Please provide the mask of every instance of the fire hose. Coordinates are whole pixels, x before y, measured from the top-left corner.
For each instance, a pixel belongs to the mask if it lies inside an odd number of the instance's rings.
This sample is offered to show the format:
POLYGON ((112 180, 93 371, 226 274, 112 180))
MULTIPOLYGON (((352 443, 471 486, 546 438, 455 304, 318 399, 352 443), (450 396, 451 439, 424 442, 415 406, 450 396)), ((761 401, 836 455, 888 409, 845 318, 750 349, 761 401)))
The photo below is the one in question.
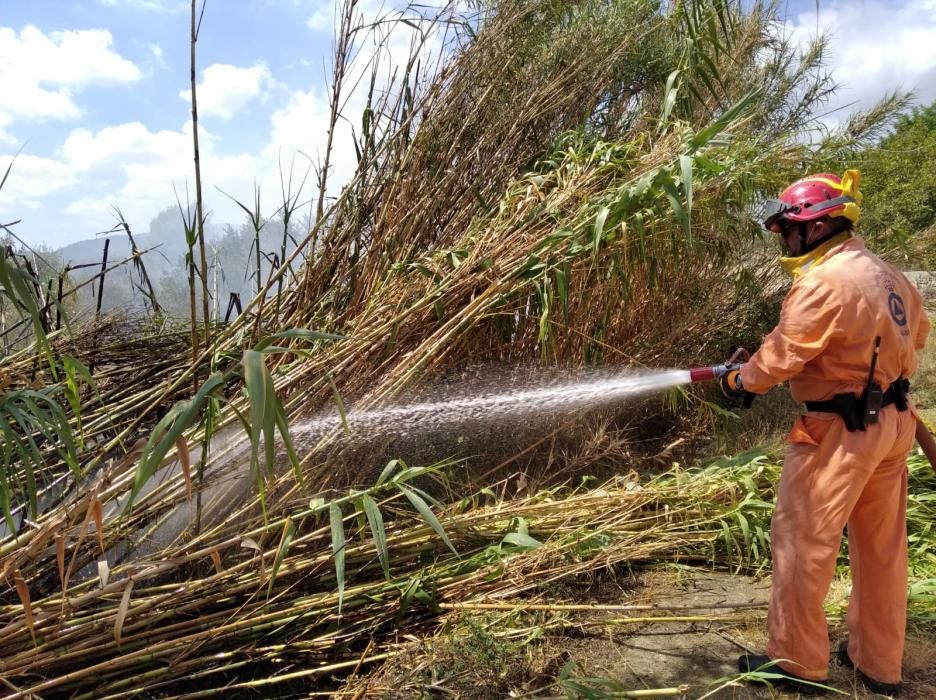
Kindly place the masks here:
POLYGON ((924 421, 918 417, 915 436, 918 444, 932 466, 936 471, 936 439, 924 421))
MULTIPOLYGON (((712 381, 722 382, 726 378, 740 371, 741 365, 751 357, 748 351, 743 348, 738 348, 732 356, 722 364, 705 367, 690 368, 690 380, 694 383, 712 381)), ((924 420, 917 415, 915 437, 918 444, 932 467, 936 470, 936 439, 924 420)), ((750 405, 750 400, 746 398, 745 405, 750 405)))

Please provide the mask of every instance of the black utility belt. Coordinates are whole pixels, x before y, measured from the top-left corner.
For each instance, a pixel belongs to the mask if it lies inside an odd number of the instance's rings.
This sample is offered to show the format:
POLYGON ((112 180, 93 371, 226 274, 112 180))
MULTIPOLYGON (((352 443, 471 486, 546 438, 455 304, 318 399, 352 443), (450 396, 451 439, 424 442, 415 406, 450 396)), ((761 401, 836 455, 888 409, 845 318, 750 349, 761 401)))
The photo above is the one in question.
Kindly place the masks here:
POLYGON ((836 414, 843 418, 847 429, 851 432, 865 430, 867 426, 877 423, 880 410, 889 405, 896 405, 899 411, 908 411, 908 396, 910 392, 910 381, 902 378, 892 383, 886 391, 875 383, 866 388, 859 397, 849 393, 836 395, 833 399, 822 401, 806 401, 805 405, 808 411, 827 412, 836 414))

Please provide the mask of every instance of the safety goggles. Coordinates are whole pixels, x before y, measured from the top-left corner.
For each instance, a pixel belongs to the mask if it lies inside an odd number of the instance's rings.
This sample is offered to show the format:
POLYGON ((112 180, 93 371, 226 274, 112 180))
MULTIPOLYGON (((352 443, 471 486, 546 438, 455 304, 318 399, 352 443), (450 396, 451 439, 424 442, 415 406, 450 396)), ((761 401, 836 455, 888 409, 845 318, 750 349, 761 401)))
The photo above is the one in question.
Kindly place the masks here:
POLYGON ((792 205, 776 199, 770 199, 765 202, 763 225, 765 230, 780 233, 782 228, 782 223, 786 215, 790 213, 797 213, 802 209, 797 205, 792 205))
MULTIPOLYGON (((766 230, 778 233, 783 233, 785 217, 789 214, 799 214, 803 209, 798 205, 792 205, 776 199, 770 199, 765 202, 763 226, 766 230)), ((836 209, 848 203, 856 202, 855 198, 847 195, 843 195, 808 207, 809 212, 817 214, 832 209, 836 209)))

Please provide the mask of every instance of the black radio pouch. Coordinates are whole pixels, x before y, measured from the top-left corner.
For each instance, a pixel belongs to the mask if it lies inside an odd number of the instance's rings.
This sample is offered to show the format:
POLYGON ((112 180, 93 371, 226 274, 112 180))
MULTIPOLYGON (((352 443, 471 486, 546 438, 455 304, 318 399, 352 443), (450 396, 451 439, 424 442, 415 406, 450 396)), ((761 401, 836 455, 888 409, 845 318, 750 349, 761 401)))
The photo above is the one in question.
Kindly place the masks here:
POLYGON ((879 413, 883 405, 884 397, 884 389, 874 380, 874 376, 882 338, 878 336, 875 341, 867 384, 858 401, 858 412, 862 429, 866 426, 876 424, 879 418, 879 413))
POLYGON ((909 410, 908 395, 910 388, 910 382, 902 377, 892 384, 891 388, 894 394, 894 402, 899 411, 903 412, 909 410))
POLYGON ((830 411, 840 416, 844 422, 848 432, 863 431, 865 427, 862 421, 863 413, 860 403, 861 399, 853 394, 844 393, 835 395, 831 400, 820 402, 807 402, 807 409, 812 410, 830 411))
POLYGON ((881 337, 876 337, 868 379, 862 393, 858 396, 849 393, 837 394, 831 400, 814 402, 806 402, 807 410, 830 411, 840 416, 849 432, 864 431, 868 425, 876 424, 885 399, 885 393, 881 386, 874 379, 874 375, 881 341, 881 337))
POLYGON ((877 423, 879 418, 879 413, 883 405, 884 395, 884 391, 878 383, 874 382, 866 387, 859 399, 859 409, 861 417, 861 422, 863 426, 872 425, 877 423))

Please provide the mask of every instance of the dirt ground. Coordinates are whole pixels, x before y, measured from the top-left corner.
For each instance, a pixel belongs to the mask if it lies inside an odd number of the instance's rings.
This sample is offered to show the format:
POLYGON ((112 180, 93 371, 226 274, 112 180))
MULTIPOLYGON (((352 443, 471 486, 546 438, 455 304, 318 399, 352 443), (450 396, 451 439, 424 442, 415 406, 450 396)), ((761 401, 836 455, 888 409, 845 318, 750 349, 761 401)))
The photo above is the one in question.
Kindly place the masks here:
MULTIPOLYGON (((548 616, 507 616, 468 611, 449 619, 446 628, 435 636, 407 641, 403 650, 384 666, 350 684, 349 694, 355 697, 413 698, 524 698, 537 699, 584 698, 595 700, 625 697, 660 697, 690 700, 790 700, 814 696, 782 693, 764 684, 737 683, 737 658, 744 653, 763 653, 766 637, 766 603, 769 592, 769 577, 740 576, 700 568, 672 567, 636 574, 605 574, 589 580, 560 584, 534 602, 543 605, 652 605, 656 609, 646 612, 584 611, 565 614, 561 629, 550 625, 548 616), (694 621, 634 622, 633 617, 697 617, 694 621)), ((936 639, 909 633, 904 660, 904 700, 936 700, 936 639)), ((852 670, 838 666, 831 660, 829 685, 838 691, 826 696, 866 699, 885 697, 868 692, 852 670)), ((837 579, 830 592, 830 654, 847 632, 838 617, 847 600, 848 580, 837 579)), ((531 601, 515 601, 519 606, 531 601)))
MULTIPOLYGON (((689 686, 686 698, 740 699, 801 697, 796 694, 778 693, 763 685, 729 685, 719 690, 737 671, 737 658, 744 653, 762 653, 766 642, 765 610, 744 611, 745 620, 738 622, 644 624, 637 628, 608 627, 601 633, 561 642, 571 660, 588 676, 614 678, 622 687, 634 690, 689 686)), ((660 607, 696 605, 722 606, 729 604, 766 603, 769 592, 769 578, 759 579, 719 572, 696 570, 648 581, 643 599, 649 598, 660 607)), ((904 664, 905 673, 903 698, 936 699, 936 675, 933 671, 936 649, 931 641, 912 636, 908 640, 904 664)), ((867 692, 852 670, 840 667, 832 662, 829 685, 855 698, 875 698, 880 696, 867 692)), ((831 649, 847 636, 843 622, 833 622, 830 626, 831 649)), ((830 594, 830 603, 845 602, 848 581, 837 581, 830 594)), ((608 591, 601 597, 608 598, 612 591, 608 591)))
MULTIPOLYGON (((690 696, 699 697, 717 679, 736 673, 737 657, 746 650, 757 651, 757 639, 751 639, 751 630, 717 622, 643 624, 638 627, 611 627, 593 636, 573 641, 566 646, 572 660, 589 676, 615 678, 623 686, 634 690, 673 687, 689 684, 690 696)), ((657 579, 650 578, 641 599, 664 608, 671 606, 767 603, 768 583, 750 578, 703 571, 657 579)), ((745 612, 745 617, 761 618, 765 611, 757 609, 745 612)), ((602 597, 610 602, 614 591, 608 591, 602 597)), ((692 613, 711 615, 711 610, 692 613)))

